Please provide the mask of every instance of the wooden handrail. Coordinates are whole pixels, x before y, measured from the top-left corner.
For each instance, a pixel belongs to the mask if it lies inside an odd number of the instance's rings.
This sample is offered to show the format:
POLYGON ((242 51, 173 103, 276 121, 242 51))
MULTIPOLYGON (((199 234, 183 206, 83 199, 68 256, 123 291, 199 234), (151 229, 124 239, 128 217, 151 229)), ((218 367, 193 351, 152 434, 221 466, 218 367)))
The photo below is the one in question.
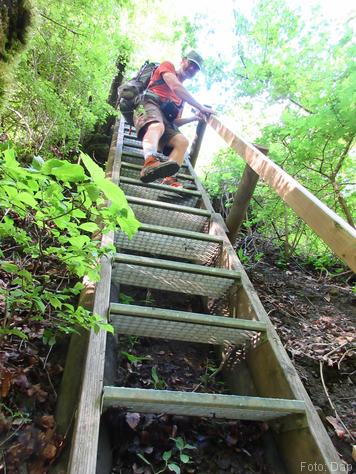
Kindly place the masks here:
POLYGON ((308 224, 310 228, 314 230, 336 255, 340 258, 354 271, 356 271, 356 230, 352 227, 311 193, 297 181, 255 147, 237 136, 225 126, 214 116, 210 116, 207 123, 223 138, 230 147, 234 149, 259 176, 265 182, 278 193, 281 198, 308 224))

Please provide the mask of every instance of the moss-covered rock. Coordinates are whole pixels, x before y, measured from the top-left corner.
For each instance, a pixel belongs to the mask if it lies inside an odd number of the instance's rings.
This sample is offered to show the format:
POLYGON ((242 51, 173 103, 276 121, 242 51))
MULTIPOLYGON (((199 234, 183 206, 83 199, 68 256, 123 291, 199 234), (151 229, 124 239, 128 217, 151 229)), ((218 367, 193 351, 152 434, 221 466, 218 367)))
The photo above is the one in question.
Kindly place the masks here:
POLYGON ((20 51, 25 47, 27 40, 32 18, 32 13, 33 9, 29 0, 2 0, 0 3, 0 108, 2 103, 6 85, 10 78, 11 65, 20 51))

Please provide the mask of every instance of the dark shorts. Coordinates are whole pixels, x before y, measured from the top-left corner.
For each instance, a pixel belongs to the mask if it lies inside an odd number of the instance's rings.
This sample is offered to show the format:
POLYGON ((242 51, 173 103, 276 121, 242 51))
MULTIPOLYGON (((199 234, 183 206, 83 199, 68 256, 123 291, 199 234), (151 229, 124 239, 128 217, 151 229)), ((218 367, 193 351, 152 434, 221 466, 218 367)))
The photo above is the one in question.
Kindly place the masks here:
POLYGON ((159 148, 163 151, 164 147, 168 145, 171 139, 176 135, 181 133, 177 127, 173 123, 169 122, 164 116, 162 112, 157 104, 150 100, 145 100, 142 104, 137 107, 134 113, 134 124, 136 129, 136 133, 139 140, 142 140, 147 128, 150 123, 158 122, 163 123, 165 127, 165 131, 159 142, 159 148))

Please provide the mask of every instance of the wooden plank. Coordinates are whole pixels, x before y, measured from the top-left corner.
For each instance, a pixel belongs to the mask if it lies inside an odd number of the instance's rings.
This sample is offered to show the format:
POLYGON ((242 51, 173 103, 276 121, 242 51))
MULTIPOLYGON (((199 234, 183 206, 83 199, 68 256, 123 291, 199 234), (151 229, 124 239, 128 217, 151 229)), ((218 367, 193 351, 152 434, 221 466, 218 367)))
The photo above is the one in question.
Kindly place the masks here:
POLYGON ((133 178, 125 177, 120 177, 120 183, 125 183, 148 188, 157 189, 164 191, 174 192, 182 194, 194 196, 201 197, 201 193, 199 191, 186 189, 184 188, 177 188, 167 185, 165 185, 157 183, 144 183, 141 181, 133 178))
POLYGON ((259 345, 248 357, 248 365, 251 376, 258 393, 266 397, 282 397, 299 399, 305 402, 307 419, 309 428, 301 431, 296 429, 282 435, 276 435, 276 440, 282 456, 288 468, 288 472, 295 473, 300 472, 300 462, 318 463, 322 464, 324 468, 323 472, 342 472, 343 469, 331 471, 330 466, 342 466, 341 461, 312 402, 301 381, 280 339, 247 275, 226 235, 222 229, 219 220, 213 216, 210 231, 213 235, 220 235, 225 241, 223 252, 225 256, 225 267, 240 271, 242 285, 235 296, 235 306, 230 308, 230 313, 237 317, 241 314, 247 317, 266 323, 267 333, 267 341, 259 345), (293 446, 293 452, 291 456, 291 446, 293 446))
POLYGON ((246 164, 242 177, 237 190, 235 194, 233 203, 226 219, 226 225, 228 229, 228 235, 231 242, 234 243, 237 235, 243 222, 251 199, 259 178, 258 174, 254 172, 250 166, 246 164))
POLYGON ((132 305, 128 305, 117 303, 112 303, 110 306, 110 315, 123 314, 134 316, 140 318, 151 318, 174 321, 182 321, 200 325, 206 325, 227 328, 254 331, 260 331, 262 332, 266 330, 266 326, 263 322, 233 318, 221 316, 213 316, 201 313, 195 313, 157 308, 132 305))
POLYGON ((231 395, 214 394, 160 390, 105 386, 103 394, 103 409, 113 406, 126 407, 130 410, 155 413, 169 413, 198 416, 222 417, 232 419, 268 420, 291 414, 303 414, 305 410, 304 401, 231 395))
POLYGON ((151 257, 144 257, 117 253, 114 258, 115 263, 123 263, 131 265, 136 265, 169 270, 187 272, 187 273, 204 275, 225 278, 225 279, 238 280, 240 279, 240 272, 231 270, 187 263, 168 260, 149 258, 151 257))
POLYGON ((208 210, 176 205, 174 204, 157 201, 136 197, 127 196, 127 202, 140 205, 146 205, 152 207, 158 208, 196 215, 201 216, 207 217, 211 218, 211 214, 208 210))
MULTIPOLYGON (((102 390, 105 358, 106 338, 107 333, 103 330, 96 334, 92 330, 90 334, 84 370, 80 400, 75 423, 68 470, 68 474, 82 474, 95 473, 96 469, 97 450, 100 420, 100 407, 102 390)), ((101 260, 101 277, 96 287, 93 312, 101 316, 103 320, 107 319, 109 305, 111 273, 111 260, 104 257, 101 260)), ((107 177, 111 177, 112 181, 117 183, 119 174, 124 124, 121 120, 119 127, 117 123, 109 152, 107 177)), ((114 232, 110 232, 102 237, 101 247, 114 243, 114 232)))
POLYGON ((238 137, 226 127, 214 116, 210 116, 208 122, 217 132, 249 165, 268 185, 278 193, 281 197, 323 240, 331 249, 337 255, 354 271, 356 271, 356 230, 330 209, 298 182, 251 144, 238 137))

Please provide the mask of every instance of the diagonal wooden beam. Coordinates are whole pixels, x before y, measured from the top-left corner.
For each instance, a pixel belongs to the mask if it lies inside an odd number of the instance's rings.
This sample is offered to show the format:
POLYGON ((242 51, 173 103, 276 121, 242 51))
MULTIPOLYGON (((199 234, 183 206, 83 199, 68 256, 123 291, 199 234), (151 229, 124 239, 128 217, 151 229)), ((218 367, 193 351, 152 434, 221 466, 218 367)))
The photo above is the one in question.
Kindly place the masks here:
POLYGON ((352 227, 311 193, 297 181, 255 147, 237 136, 225 126, 215 116, 210 116, 208 123, 226 142, 232 148, 243 158, 253 171, 257 173, 271 188, 275 190, 284 201, 308 224, 310 228, 314 230, 331 249, 340 258, 354 271, 356 271, 356 230, 352 227))

